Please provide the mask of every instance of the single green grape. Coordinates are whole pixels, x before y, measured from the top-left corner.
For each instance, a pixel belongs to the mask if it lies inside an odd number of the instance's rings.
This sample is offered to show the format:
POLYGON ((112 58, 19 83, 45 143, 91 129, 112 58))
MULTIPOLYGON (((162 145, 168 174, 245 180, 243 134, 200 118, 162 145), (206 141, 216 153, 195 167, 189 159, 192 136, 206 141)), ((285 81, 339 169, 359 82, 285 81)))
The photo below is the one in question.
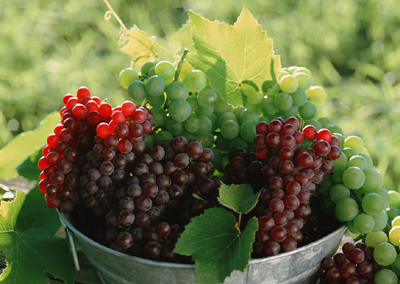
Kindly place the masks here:
POLYGON ((395 260, 391 265, 390 267, 394 273, 398 276, 400 276, 400 254, 398 254, 395 260))
POLYGON ((286 75, 282 77, 279 82, 280 88, 284 93, 291 93, 295 92, 298 88, 299 87, 299 83, 296 77, 292 75, 286 75))
POLYGON ((400 226, 400 216, 397 216, 392 220, 391 225, 392 227, 399 226, 400 226))
POLYGON ((363 158, 367 161, 368 167, 367 165, 367 170, 371 170, 373 167, 373 162, 369 155, 362 153, 358 155, 361 155, 359 156, 365 157, 363 158))
POLYGON ((317 113, 317 107, 313 102, 309 101, 308 100, 305 104, 300 107, 299 108, 299 113, 302 118, 307 120, 315 117, 317 113))
MULTIPOLYGON (((338 133, 342 135, 343 137, 344 133, 343 131, 339 126, 335 125, 331 125, 326 128, 332 132, 330 133, 338 133)), ((344 145, 343 143, 340 145, 344 145)))
POLYGON ((202 115, 208 117, 212 114, 213 114, 214 110, 214 107, 211 107, 205 108, 200 107, 195 111, 196 115, 202 115))
POLYGON ((153 147, 154 145, 154 136, 156 135, 145 135, 144 142, 147 147, 153 147))
POLYGON ((366 234, 370 232, 371 232, 375 225, 373 217, 368 214, 364 213, 359 213, 354 219, 354 228, 362 234, 366 234))
POLYGON ((349 136, 345 139, 344 143, 344 147, 349 147, 351 148, 358 154, 362 153, 364 146, 364 144, 361 138, 357 136, 349 136))
POLYGON ((375 170, 366 170, 364 171, 365 177, 365 182, 363 186, 365 190, 369 191, 373 191, 379 188, 383 183, 383 178, 381 174, 375 170))
POLYGON ((187 86, 183 83, 178 81, 174 81, 167 86, 166 90, 167 98, 171 101, 179 99, 184 100, 185 100, 188 98, 189 92, 187 86))
POLYGON ((362 201, 362 209, 368 214, 372 216, 378 215, 383 210, 385 209, 384 204, 385 206, 384 201, 382 197, 379 194, 375 193, 370 193, 365 195, 362 201))
MULTIPOLYGON (((295 116, 296 117, 298 113, 298 106, 292 106, 291 108, 287 110, 281 111, 281 116, 285 119, 291 116, 295 116)), ((270 121, 269 119, 268 121, 270 121)))
POLYGON ((360 235, 360 231, 359 233, 354 227, 354 223, 353 221, 354 220, 350 221, 347 223, 348 229, 349 232, 354 235, 360 235))
POLYGON ((300 89, 299 89, 294 92, 290 94, 293 100, 293 105, 299 107, 304 105, 308 100, 307 94, 304 90, 300 89))
POLYGON ((141 70, 141 75, 144 76, 148 76, 148 73, 150 69, 156 66, 156 63, 154 62, 146 62, 146 63, 142 65, 141 70))
POLYGON ((310 70, 308 68, 302 67, 298 67, 294 72, 294 74, 299 73, 303 73, 307 74, 310 79, 312 78, 312 74, 310 70))
POLYGON ((391 265, 396 259, 397 255, 395 247, 391 244, 386 242, 387 243, 381 243, 377 245, 374 249, 373 254, 375 260, 379 265, 386 266, 391 265))
POLYGON ((177 136, 181 135, 184 131, 185 130, 184 127, 183 122, 178 122, 171 118, 169 118, 166 123, 166 128, 173 136, 177 136))
POLYGON ((323 104, 326 100, 327 95, 326 94, 325 90, 322 87, 318 86, 312 86, 307 92, 308 99, 312 102, 317 106, 319 106, 323 104))
POLYGON ((131 97, 133 100, 142 102, 143 100, 147 98, 147 94, 145 89, 145 85, 142 81, 138 80, 135 80, 130 83, 128 87, 128 92, 131 97))
POLYGON ((158 106, 154 106, 151 110, 153 114, 153 116, 152 120, 157 126, 158 127, 163 126, 167 119, 167 117, 166 113, 164 109, 158 106))
POLYGON ((178 122, 184 122, 190 115, 192 111, 190 105, 187 101, 181 100, 173 100, 169 105, 169 114, 171 118, 178 122))
POLYGON ((314 119, 309 119, 305 121, 305 125, 311 125, 315 126, 316 129, 319 130, 322 128, 322 125, 318 120, 314 119))
POLYGON ((258 123, 259 119, 259 115, 253 110, 249 109, 245 109, 242 113, 241 111, 239 122, 240 121, 241 125, 242 124, 247 121, 251 121, 255 123, 258 123))
POLYGON ((171 63, 167 61, 160 61, 156 64, 155 69, 155 74, 161 77, 167 82, 172 82, 173 79, 175 74, 175 68, 172 63, 171 63))
POLYGON ((365 158, 360 155, 355 155, 351 157, 350 158, 348 161, 348 167, 357 167, 364 171, 366 170, 368 166, 368 162, 365 159, 365 158))
POLYGON ((172 134, 169 132, 165 130, 164 130, 157 132, 154 136, 154 145, 158 145, 162 143, 163 142, 168 142, 172 140, 173 138, 172 134))
POLYGON ((343 173, 342 178, 344 185, 350 189, 357 189, 362 187, 365 181, 365 175, 363 171, 360 168, 356 167, 348 167, 343 173))
POLYGON ((371 232, 367 234, 365 241, 366 245, 375 248, 378 244, 383 243, 388 241, 388 238, 386 234, 382 231, 379 231, 375 232, 371 232))
POLYGON ((385 209, 390 206, 390 196, 388 192, 384 189, 379 188, 379 189, 374 190, 373 192, 379 194, 383 199, 384 203, 384 207, 385 209))
POLYGON ((260 104, 264 96, 263 93, 262 93, 258 91, 254 88, 252 87, 247 88, 249 89, 244 90, 244 94, 247 98, 248 102, 249 102, 252 104, 260 104))
POLYGON ((293 105, 293 99, 291 95, 287 93, 278 93, 275 98, 275 105, 277 109, 282 111, 290 109, 293 105))
POLYGON ((220 99, 217 102, 216 107, 215 105, 214 112, 218 115, 220 115, 224 113, 229 112, 232 110, 232 106, 225 102, 224 100, 220 99))
POLYGON ((121 86, 125 89, 127 89, 129 85, 132 81, 139 80, 139 76, 137 71, 131 68, 125 68, 127 69, 123 69, 119 74, 119 82, 121 86))
POLYGON ((223 122, 220 129, 221 129, 221 133, 223 137, 229 140, 236 138, 239 134, 240 127, 238 123, 236 121, 232 120, 228 120, 224 122, 223 122))
POLYGON ((235 149, 240 148, 246 148, 248 147, 248 143, 245 141, 239 136, 229 141, 229 143, 228 148, 230 152, 233 152, 235 149))
POLYGON ((337 184, 333 186, 330 191, 330 197, 333 202, 336 203, 341 199, 344 198, 349 198, 350 196, 350 190, 342 184, 337 184))
POLYGON ((145 85, 145 88, 148 95, 151 96, 155 97, 158 96, 163 96, 165 90, 166 84, 165 80, 163 78, 156 75, 154 75, 148 79, 145 85))
POLYGON ((307 90, 311 85, 311 80, 309 76, 305 73, 300 72, 296 72, 294 75, 298 82, 298 88, 302 90, 307 90))
POLYGON ((256 125, 258 124, 252 121, 247 121, 243 123, 242 123, 240 127, 240 135, 243 140, 247 142, 253 142, 256 135, 256 125))
POLYGON ((321 124, 323 128, 328 128, 329 126, 334 124, 332 119, 327 117, 322 117, 317 120, 321 123, 321 124))
POLYGON ((196 111, 199 107, 197 100, 197 97, 195 96, 189 96, 186 100, 190 105, 193 112, 197 112, 196 111))
POLYGON ((148 77, 148 78, 156 75, 155 70, 155 66, 154 66, 149 69, 147 77, 148 77))
POLYGON ((202 144, 203 147, 206 147, 211 148, 213 146, 214 142, 214 135, 211 133, 207 133, 207 134, 203 136, 199 136, 197 137, 198 141, 202 144))
POLYGON ((335 210, 335 214, 338 220, 342 222, 347 222, 351 221, 357 216, 359 212, 359 208, 357 202, 353 199, 349 197, 347 198, 343 198, 339 200, 336 204, 335 210))
POLYGON ((196 139, 197 141, 197 139, 196 135, 193 134, 186 131, 185 130, 182 134, 182 136, 186 138, 187 140, 188 141, 192 139, 196 139))
POLYGON ((194 117, 190 117, 184 122, 184 126, 187 132, 192 133, 193 133, 197 132, 200 126, 200 123, 198 119, 194 117))
POLYGON ((396 217, 400 215, 400 209, 396 207, 391 206, 392 207, 388 207, 386 210, 387 216, 388 214, 389 221, 393 220, 396 217))
POLYGON ((215 107, 219 99, 219 98, 216 92, 210 88, 204 88, 203 90, 198 93, 197 100, 200 107, 204 108, 215 107))
POLYGON ((212 126, 212 124, 209 118, 204 116, 198 116, 199 123, 199 127, 198 131, 196 131, 195 135, 198 136, 203 136, 211 132, 212 126))
POLYGON ((241 113, 246 109, 243 107, 237 107, 234 111, 233 113, 236 117, 237 121, 240 121, 240 117, 241 113))
POLYGON ((388 194, 390 195, 391 201, 389 206, 392 207, 399 207, 400 203, 400 193, 396 191, 389 191, 388 194))
POLYGON ((342 176, 343 172, 336 172, 332 173, 332 182, 334 185, 338 184, 342 184, 342 176))
POLYGON ((237 118, 235 114, 230 112, 227 112, 223 114, 218 117, 217 124, 220 129, 222 125, 225 121, 232 120, 237 121, 237 118))
POLYGON ((147 102, 152 106, 158 106, 160 107, 164 105, 165 101, 165 97, 164 95, 162 96, 157 96, 155 97, 151 96, 147 96, 147 102))
POLYGON ((342 154, 343 152, 346 156, 348 160, 353 156, 357 155, 356 151, 354 151, 354 149, 347 147, 346 147, 342 149, 342 154))
POLYGON ((277 78, 279 82, 284 76, 289 75, 293 75, 289 72, 285 71, 281 70, 282 71, 278 74, 277 78))
POLYGON ((333 171, 334 173, 339 172, 343 172, 347 167, 347 163, 348 163, 346 154, 343 151, 338 159, 334 160, 333 161, 334 166, 333 171))
POLYGON ((185 83, 188 88, 190 92, 199 92, 207 85, 207 81, 206 77, 203 72, 202 72, 198 70, 194 70, 190 72, 189 72, 185 78, 184 77, 183 83, 185 83))
POLYGON ((398 278, 396 274, 392 271, 384 268, 380 270, 375 274, 374 281, 377 284, 398 284, 398 278))
POLYGON ((399 246, 400 234, 400 226, 393 226, 389 232, 389 239, 391 243, 395 246, 399 246))
MULTIPOLYGON (((342 150, 344 143, 344 138, 342 134, 335 132, 331 132, 333 133, 332 136, 335 136, 339 139, 340 143, 340 147, 342 150)), ((328 129, 329 131, 329 128, 328 129)))
POLYGON ((375 225, 373 229, 371 230, 374 232, 380 231, 384 230, 388 222, 388 216, 386 212, 387 211, 381 211, 378 215, 372 216, 374 219, 375 225))

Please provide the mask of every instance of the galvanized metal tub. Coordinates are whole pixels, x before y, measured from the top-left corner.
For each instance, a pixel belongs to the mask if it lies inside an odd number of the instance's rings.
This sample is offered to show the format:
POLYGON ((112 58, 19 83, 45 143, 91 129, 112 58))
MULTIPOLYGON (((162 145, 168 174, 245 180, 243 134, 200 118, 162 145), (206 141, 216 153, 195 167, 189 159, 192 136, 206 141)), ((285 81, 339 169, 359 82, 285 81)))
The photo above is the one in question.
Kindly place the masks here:
MULTIPOLYGON (((74 227, 65 215, 60 213, 60 218, 64 227, 72 232, 85 254, 96 269, 103 283, 112 284, 195 284, 194 266, 186 264, 178 264, 153 261, 123 254, 101 245, 85 236, 74 227)), ((315 284, 318 277, 319 264, 322 259, 327 256, 331 256, 337 249, 346 230, 346 226, 343 225, 332 233, 314 242, 299 248, 294 251, 266 258, 250 260, 249 264, 244 272, 234 271, 230 277, 226 279, 225 284, 315 284)))

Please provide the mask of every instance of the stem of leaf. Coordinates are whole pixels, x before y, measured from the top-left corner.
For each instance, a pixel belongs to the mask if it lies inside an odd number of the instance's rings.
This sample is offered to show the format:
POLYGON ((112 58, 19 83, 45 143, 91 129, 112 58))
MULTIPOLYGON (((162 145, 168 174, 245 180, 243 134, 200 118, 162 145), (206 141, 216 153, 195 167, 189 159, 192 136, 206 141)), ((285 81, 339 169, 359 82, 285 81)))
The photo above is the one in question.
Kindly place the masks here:
POLYGON ((241 232, 240 227, 241 225, 242 213, 239 213, 238 223, 237 224, 237 228, 236 228, 240 234, 241 232))
POLYGON ((177 81, 178 81, 181 70, 186 56, 189 51, 187 48, 185 48, 182 56, 179 62, 175 73, 175 77, 174 80, 177 81))
POLYGON ((146 103, 147 101, 148 100, 144 99, 141 105, 143 107, 146 103))
POLYGON ((299 131, 302 132, 304 126, 304 122, 303 118, 301 118, 300 123, 300 127, 299 131))

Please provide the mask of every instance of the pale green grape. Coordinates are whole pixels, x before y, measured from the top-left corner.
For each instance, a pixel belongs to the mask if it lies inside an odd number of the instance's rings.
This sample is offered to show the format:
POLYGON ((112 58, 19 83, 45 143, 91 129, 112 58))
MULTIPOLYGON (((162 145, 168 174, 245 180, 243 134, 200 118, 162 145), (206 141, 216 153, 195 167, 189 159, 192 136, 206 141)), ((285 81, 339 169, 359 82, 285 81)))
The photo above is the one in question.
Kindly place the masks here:
POLYGON ((215 144, 218 149, 222 151, 228 151, 229 149, 229 140, 224 138, 221 133, 217 133, 216 137, 215 144))
POLYGON ((214 142, 214 135, 211 133, 209 133, 203 136, 199 136, 198 135, 197 140, 203 145, 201 146, 210 148, 213 146, 214 142))
POLYGON ((145 88, 148 95, 151 96, 155 97, 158 96, 163 96, 165 90, 166 84, 165 80, 163 78, 156 75, 151 77, 146 81, 145 88))
POLYGON ((286 119, 287 118, 291 116, 297 116, 298 112, 298 106, 292 106, 290 109, 282 111, 281 112, 282 117, 286 119))
POLYGON ((216 92, 210 88, 204 88, 203 90, 198 93, 198 97, 197 98, 199 106, 203 108, 215 107, 219 99, 219 98, 216 92))
POLYGON ((252 104, 260 104, 264 96, 263 93, 260 92, 255 89, 256 88, 251 87, 243 91, 244 94, 247 98, 248 102, 249 102, 252 104))
POLYGON ((366 170, 364 171, 365 175, 365 182, 363 186, 365 190, 369 191, 373 191, 377 189, 382 185, 383 181, 382 175, 378 172, 375 170, 366 170))
POLYGON ((300 73, 304 73, 308 75, 309 78, 312 78, 312 74, 310 70, 308 68, 304 67, 299 67, 295 69, 294 74, 300 73))
POLYGON ((356 217, 359 212, 359 208, 357 203, 354 199, 350 198, 341 198, 337 203, 335 209, 335 214, 338 220, 342 222, 346 222, 351 221, 356 217))
POLYGON ((398 279, 397 275, 392 271, 388 269, 382 269, 376 273, 374 278, 374 282, 377 284, 398 284, 398 279))
POLYGON ((154 145, 154 136, 156 135, 145 135, 144 142, 147 147, 153 147, 154 145))
POLYGON ((147 77, 151 77, 156 75, 155 70, 155 66, 154 66, 149 69, 147 77))
POLYGON ((355 155, 351 157, 350 158, 348 162, 348 167, 357 167, 364 171, 366 170, 368 166, 368 162, 365 159, 365 158, 359 155, 355 155))
POLYGON ((350 221, 347 223, 348 229, 349 232, 355 235, 359 235, 361 233, 359 232, 354 228, 354 224, 353 220, 351 221, 350 221))
POLYGON ((308 99, 312 102, 317 106, 319 106, 323 104, 326 100, 327 95, 326 94, 325 90, 322 87, 318 86, 313 86, 307 91, 308 99))
POLYGON ((400 254, 398 254, 394 262, 392 263, 390 268, 391 268, 394 273, 398 276, 400 276, 400 254))
POLYGON ((367 161, 368 167, 367 165, 367 170, 371 170, 373 167, 373 162, 369 155, 362 153, 359 155, 365 158, 364 159, 367 161))
POLYGON ((184 127, 183 122, 178 122, 171 118, 169 118, 166 123, 166 128, 173 136, 177 136, 181 135, 184 131, 185 130, 184 127))
POLYGON ((242 139, 247 142, 253 142, 256 135, 256 125, 258 124, 252 121, 245 121, 240 127, 240 134, 242 139))
POLYGON ((359 213, 354 219, 354 228, 362 234, 366 234, 370 232, 371 232, 375 225, 373 217, 368 214, 364 213, 359 213))
POLYGON ((386 209, 386 213, 388 214, 389 221, 393 220, 396 217, 400 215, 400 209, 396 207, 389 207, 386 209))
POLYGON ((382 231, 386 226, 388 222, 388 216, 386 212, 384 210, 377 215, 376 216, 372 216, 374 219, 375 225, 373 229, 372 230, 373 232, 382 231))
POLYGON ((344 138, 342 134, 335 132, 331 132, 333 133, 332 136, 335 136, 339 139, 340 143, 340 148, 343 148, 344 142, 344 138))
POLYGON ((393 226, 389 232, 389 239, 392 244, 396 246, 399 246, 400 236, 400 226, 393 226))
POLYGON ((368 149, 365 147, 364 146, 362 153, 360 154, 364 154, 369 156, 370 155, 368 149))
POLYGON ((277 115, 279 111, 275 106, 275 98, 272 96, 265 96, 262 101, 261 104, 261 108, 263 112, 264 116, 268 117, 268 118, 272 119, 277 116, 277 115))
POLYGON ((389 193, 384 189, 377 189, 372 192, 379 194, 383 199, 384 203, 384 207, 385 209, 390 206, 390 199, 391 201, 389 193))
POLYGON ((346 156, 348 160, 353 156, 358 154, 351 148, 347 147, 346 147, 342 149, 342 154, 343 152, 346 156))
POLYGON ((384 201, 382 197, 379 194, 375 193, 370 193, 365 195, 362 201, 362 209, 368 214, 372 216, 378 215, 381 211, 385 209, 384 204, 385 206, 384 201))
POLYGON ((338 184, 342 184, 342 176, 343 172, 334 172, 332 175, 332 182, 334 185, 338 184))
POLYGON ((173 100, 169 105, 169 114, 171 118, 178 122, 184 122, 190 115, 192 111, 190 105, 187 101, 181 100, 173 100))
POLYGON ((322 117, 317 120, 321 123, 321 124, 323 128, 328 128, 329 126, 334 124, 332 119, 327 117, 322 117))
POLYGON ((291 75, 291 73, 286 71, 282 71, 278 74, 277 79, 280 80, 285 76, 288 75, 291 75))
POLYGON ((218 128, 217 121, 218 117, 216 113, 215 115, 215 112, 213 113, 209 116, 208 117, 212 124, 211 132, 215 132, 218 128))
POLYGON ((233 112, 237 119, 237 121, 240 121, 240 117, 241 113, 246 109, 243 107, 239 107, 235 109, 234 112, 233 112))
POLYGON ((275 98, 275 105, 278 110, 282 110, 281 111, 290 109, 293 105, 293 100, 292 96, 287 93, 278 93, 275 98))
POLYGON ((226 113, 225 113, 219 116, 217 122, 218 127, 221 128, 222 124, 226 121, 231 120, 237 121, 237 118, 234 113, 228 112, 226 113))
POLYGON ((345 147, 349 147, 351 148, 358 154, 362 153, 364 146, 364 144, 361 138, 357 136, 349 136, 345 139, 344 146, 345 147))
POLYGON ((195 111, 196 115, 200 116, 204 116, 209 117, 214 111, 214 107, 211 107, 205 108, 200 107, 195 111))
POLYGON ((228 148, 230 152, 233 152, 235 149, 240 148, 246 148, 248 147, 248 143, 244 141, 241 137, 237 137, 229 141, 229 143, 228 148))
POLYGON ((192 139, 197 139, 196 135, 193 134, 186 131, 184 131, 182 135, 182 136, 186 138, 187 140, 188 141, 192 139))
POLYGON ((309 119, 305 121, 305 125, 311 125, 315 126, 316 129, 319 130, 322 128, 322 125, 318 120, 314 119, 309 119))
POLYGON ((311 80, 309 76, 306 73, 296 72, 294 75, 298 82, 298 88, 302 90, 307 90, 311 85, 311 80))
POLYGON ((147 96, 147 102, 152 106, 158 106, 160 107, 164 105, 165 101, 165 97, 164 95, 162 96, 151 97, 153 96, 147 96))
POLYGON ((365 181, 365 175, 363 171, 359 168, 355 167, 348 167, 343 173, 342 178, 344 185, 350 189, 357 189, 362 187, 365 181))
POLYGON ((333 161, 334 166, 333 170, 334 174, 336 172, 343 172, 347 167, 347 157, 345 153, 343 151, 338 159, 334 160, 333 161))
POLYGON ((189 92, 187 86, 183 83, 178 81, 174 81, 167 86, 166 90, 167 98, 171 101, 179 99, 184 100, 185 100, 188 98, 189 92))
POLYGON ((238 123, 236 121, 232 120, 228 120, 224 122, 223 122, 220 128, 221 129, 221 133, 223 137, 229 140, 236 138, 239 134, 240 127, 238 123))
POLYGON ((189 96, 186 100, 190 105, 193 112, 197 112, 196 111, 199 107, 198 103, 197 98, 196 96, 189 96))
MULTIPOLYGON (((332 132, 330 133, 338 133, 342 135, 344 135, 344 132, 343 131, 339 126, 335 125, 331 125, 326 128, 332 132)), ((343 145, 344 145, 344 143, 340 144, 343 145)))
POLYGON ((390 191, 387 193, 389 193, 391 200, 390 205, 388 206, 393 207, 399 207, 400 203, 400 193, 399 193, 396 191, 390 191))
POLYGON ((157 126, 158 127, 163 126, 166 121, 167 117, 166 113, 164 109, 158 106, 156 106, 151 109, 153 116, 152 120, 157 126))
POLYGON ((292 75, 286 75, 282 77, 279 82, 280 88, 284 93, 292 93, 296 91, 298 89, 299 85, 299 84, 296 77, 292 75))
POLYGON ((349 198, 350 196, 350 190, 342 184, 337 184, 333 186, 330 191, 330 197, 333 202, 336 203, 341 199, 344 198, 349 198))
POLYGON ((155 74, 163 78, 166 82, 170 82, 173 80, 175 73, 175 68, 172 63, 171 63, 167 61, 160 61, 156 64, 155 69, 155 74))
POLYGON ((258 123, 259 119, 259 114, 254 111, 250 109, 246 109, 242 112, 241 112, 239 121, 240 121, 241 125, 242 124, 247 121, 251 121, 257 123, 258 123))
POLYGON ((310 119, 316 116, 317 112, 317 107, 313 102, 309 101, 308 100, 305 104, 300 107, 299 108, 299 112, 300 116, 304 119, 310 119))
POLYGON ((215 147, 212 147, 211 150, 213 151, 214 157, 212 161, 213 164, 215 168, 220 169, 222 168, 220 168, 222 161, 222 154, 220 150, 215 147))
POLYGON ((127 69, 123 69, 119 74, 119 82, 121 86, 125 89, 127 89, 129 85, 132 81, 139 80, 139 76, 137 71, 131 68, 125 68, 127 69))
POLYGON ((303 105, 307 102, 308 99, 307 94, 304 90, 300 89, 299 89, 294 92, 290 94, 293 100, 293 105, 299 107, 303 105))
POLYGON ((220 115, 224 113, 229 112, 232 110, 232 106, 225 102, 224 100, 220 99, 217 102, 216 107, 215 105, 214 112, 218 115, 220 115))
POLYGON ((158 145, 162 143, 163 142, 168 142, 172 140, 173 138, 172 134, 169 132, 165 130, 162 130, 154 135, 154 145, 158 145))
POLYGON ((195 134, 197 136, 203 136, 211 132, 212 124, 209 118, 204 116, 198 116, 199 123, 199 127, 200 126, 198 130, 195 134))
POLYGON ((184 123, 184 126, 187 132, 192 133, 193 133, 197 132, 200 126, 199 120, 197 118, 193 117, 189 117, 184 123))
POLYGON ((386 234, 382 231, 379 231, 375 232, 371 232, 367 234, 365 241, 366 245, 375 248, 378 244, 383 243, 388 241, 388 238, 386 234))
POLYGON ((400 226, 400 216, 397 216, 392 220, 391 225, 392 227, 399 226, 400 226))
POLYGON ((190 92, 200 92, 206 86, 207 82, 207 80, 203 72, 202 72, 198 70, 194 70, 190 72, 189 72, 183 81, 183 83, 185 83, 188 88, 190 92))
POLYGON ((375 260, 379 265, 386 266, 391 265, 396 259, 397 255, 395 247, 392 244, 388 243, 379 243, 375 248, 373 254, 375 260))
POLYGON ((143 82, 139 80, 135 80, 130 83, 128 87, 128 92, 129 94, 133 100, 142 102, 145 98, 146 100, 147 94, 145 89, 145 85, 143 82))
POLYGON ((146 63, 142 65, 141 70, 141 75, 143 76, 147 76, 150 69, 156 66, 156 63, 154 62, 146 62, 146 63))

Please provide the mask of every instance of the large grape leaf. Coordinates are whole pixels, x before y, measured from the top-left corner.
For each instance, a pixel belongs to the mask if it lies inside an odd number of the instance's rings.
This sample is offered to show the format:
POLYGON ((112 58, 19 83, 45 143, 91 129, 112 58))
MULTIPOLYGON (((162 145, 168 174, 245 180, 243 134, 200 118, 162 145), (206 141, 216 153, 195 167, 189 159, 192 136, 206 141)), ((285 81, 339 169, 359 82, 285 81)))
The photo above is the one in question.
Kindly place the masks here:
POLYGON ((194 52, 195 50, 193 46, 193 42, 191 36, 191 30, 189 22, 185 22, 171 37, 171 41, 175 41, 180 43, 182 46, 182 51, 183 49, 183 48, 187 48, 190 52, 194 52))
POLYGON ((27 159, 33 152, 41 147, 46 142, 46 138, 49 134, 53 133, 54 128, 60 120, 60 116, 58 112, 53 112, 46 117, 35 130, 22 133, 17 136, 5 146, 0 150, 0 179, 11 179, 17 177, 18 174, 15 168, 27 159))
POLYGON ((223 283, 226 277, 230 276, 234 270, 244 271, 248 264, 252 250, 252 246, 258 226, 257 219, 254 217, 250 219, 245 229, 241 233, 235 228, 236 222, 235 217, 233 213, 223 208, 212 208, 205 210, 204 214, 194 218, 185 228, 175 247, 174 252, 184 255, 191 256, 195 263, 196 284, 206 284, 223 283))
POLYGON ((255 83, 260 91, 264 81, 273 79, 270 68, 272 58, 273 59, 275 73, 278 74, 281 66, 279 55, 274 55, 273 44, 273 40, 267 37, 266 33, 248 10, 244 8, 233 26, 223 22, 215 21, 212 22, 193 12, 190 12, 190 21, 192 37, 196 53, 188 55, 188 61, 191 65, 205 73, 210 82, 210 86, 219 94, 222 99, 235 106, 241 106, 244 104, 243 97, 240 91, 240 84, 245 81, 251 81, 255 83))
POLYGON ((139 64, 143 64, 149 61, 155 61, 157 57, 157 52, 156 41, 155 37, 149 37, 145 31, 141 30, 135 25, 130 29, 126 33, 126 37, 124 38, 123 45, 120 50, 130 55, 135 59, 133 60, 139 64))
POLYGON ((25 193, 17 192, 14 200, 9 202, 1 201, 0 212, 0 250, 6 254, 6 259, 8 266, 0 276, 0 283, 31 283, 36 284, 49 283, 49 280, 45 273, 46 271, 52 274, 56 278, 62 279, 67 283, 73 283, 73 271, 70 262, 70 254, 64 239, 53 235, 53 229, 49 230, 50 226, 34 227, 34 223, 30 228, 23 229, 21 223, 27 214, 23 214, 25 206, 25 193))
POLYGON ((18 174, 24 177, 29 180, 38 180, 41 171, 38 166, 38 162, 39 160, 42 156, 42 148, 41 148, 37 150, 24 161, 23 163, 16 167, 18 174))
POLYGON ((255 194, 252 188, 249 184, 243 184, 237 185, 233 184, 229 186, 223 183, 219 189, 219 193, 218 202, 228 208, 238 213, 245 214, 249 213, 255 206, 258 200, 261 190, 255 194))

